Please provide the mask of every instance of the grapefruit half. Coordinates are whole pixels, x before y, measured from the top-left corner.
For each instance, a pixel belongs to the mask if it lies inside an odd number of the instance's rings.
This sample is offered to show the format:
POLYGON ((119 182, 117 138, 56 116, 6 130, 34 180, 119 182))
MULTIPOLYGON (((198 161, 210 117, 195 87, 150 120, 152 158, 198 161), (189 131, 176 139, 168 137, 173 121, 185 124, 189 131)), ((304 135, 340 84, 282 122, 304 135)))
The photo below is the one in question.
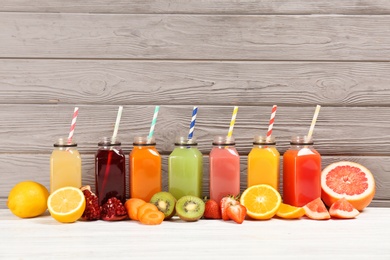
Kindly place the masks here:
POLYGON ((341 161, 330 164, 322 171, 321 178, 321 186, 322 190, 321 197, 325 204, 330 207, 334 203, 341 198, 345 198, 348 202, 352 204, 354 208, 360 211, 370 204, 375 194, 375 181, 373 175, 366 167, 354 162, 345 161, 341 161))
POLYGON ((351 218, 355 218, 358 214, 359 216, 359 211, 352 206, 345 198, 343 198, 333 203, 329 210, 330 215, 331 217, 348 219, 351 218))

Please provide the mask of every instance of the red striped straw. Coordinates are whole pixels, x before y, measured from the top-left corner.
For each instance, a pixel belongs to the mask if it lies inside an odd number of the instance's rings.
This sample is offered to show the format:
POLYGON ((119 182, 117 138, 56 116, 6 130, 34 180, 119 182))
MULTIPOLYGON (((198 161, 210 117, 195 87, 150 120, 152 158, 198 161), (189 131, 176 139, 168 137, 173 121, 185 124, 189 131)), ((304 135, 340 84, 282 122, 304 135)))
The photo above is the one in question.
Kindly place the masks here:
POLYGON ((269 141, 271 137, 274 123, 277 107, 277 105, 273 105, 270 119, 269 123, 268 132, 267 130, 266 140, 269 141))
POLYGON ((72 119, 70 131, 68 137, 68 144, 71 144, 72 143, 72 139, 73 137, 76 124, 76 122, 78 114, 78 109, 80 108, 76 107, 75 106, 73 115, 72 119))

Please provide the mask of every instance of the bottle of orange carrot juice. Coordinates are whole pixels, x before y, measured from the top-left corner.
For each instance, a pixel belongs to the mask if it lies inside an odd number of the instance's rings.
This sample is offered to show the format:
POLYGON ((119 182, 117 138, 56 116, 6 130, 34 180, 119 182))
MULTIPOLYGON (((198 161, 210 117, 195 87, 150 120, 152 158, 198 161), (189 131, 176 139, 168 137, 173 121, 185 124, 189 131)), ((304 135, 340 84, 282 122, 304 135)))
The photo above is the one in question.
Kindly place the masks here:
POLYGON ((130 197, 142 199, 149 202, 153 195, 161 190, 162 183, 161 174, 162 170, 161 163, 161 157, 156 148, 155 137, 147 138, 149 137, 134 137, 134 147, 129 156, 130 178, 130 197))

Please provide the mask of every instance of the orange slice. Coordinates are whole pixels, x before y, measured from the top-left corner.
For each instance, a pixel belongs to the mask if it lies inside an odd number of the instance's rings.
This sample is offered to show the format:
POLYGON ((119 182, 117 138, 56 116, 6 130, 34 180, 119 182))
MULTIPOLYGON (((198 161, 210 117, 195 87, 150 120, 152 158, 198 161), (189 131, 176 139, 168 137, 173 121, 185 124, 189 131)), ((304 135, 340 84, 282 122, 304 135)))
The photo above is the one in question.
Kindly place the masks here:
POLYGON ((49 197, 47 202, 49 211, 52 217, 58 221, 64 223, 69 223, 77 221, 82 215, 85 209, 86 205, 85 197, 83 193, 80 189, 72 187, 65 187, 58 189, 52 193, 49 197))
POLYGON ((301 207, 297 207, 282 203, 281 204, 276 214, 278 217, 286 219, 293 219, 300 218, 305 215, 305 210, 301 207))
POLYGON ((275 215, 281 204, 281 197, 278 191, 269 185, 263 184, 258 184, 260 185, 255 185, 248 188, 243 192, 240 199, 240 203, 247 208, 247 215, 254 219, 262 219, 262 220, 271 218, 275 215))

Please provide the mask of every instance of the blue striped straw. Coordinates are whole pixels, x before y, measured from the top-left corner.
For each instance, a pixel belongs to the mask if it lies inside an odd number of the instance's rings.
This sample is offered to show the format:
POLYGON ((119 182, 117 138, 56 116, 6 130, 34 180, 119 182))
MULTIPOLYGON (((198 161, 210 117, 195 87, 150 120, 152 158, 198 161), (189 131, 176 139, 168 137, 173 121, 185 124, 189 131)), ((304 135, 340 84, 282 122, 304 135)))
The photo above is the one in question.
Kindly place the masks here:
POLYGON ((154 129, 157 121, 157 118, 160 106, 156 106, 155 109, 151 125, 148 137, 148 141, 149 140, 153 137, 154 133, 154 129))
POLYGON ((189 140, 193 138, 193 134, 195 126, 197 113, 198 112, 198 108, 199 107, 195 106, 194 105, 192 113, 192 117, 190 125, 190 129, 189 131, 188 138, 189 140))

